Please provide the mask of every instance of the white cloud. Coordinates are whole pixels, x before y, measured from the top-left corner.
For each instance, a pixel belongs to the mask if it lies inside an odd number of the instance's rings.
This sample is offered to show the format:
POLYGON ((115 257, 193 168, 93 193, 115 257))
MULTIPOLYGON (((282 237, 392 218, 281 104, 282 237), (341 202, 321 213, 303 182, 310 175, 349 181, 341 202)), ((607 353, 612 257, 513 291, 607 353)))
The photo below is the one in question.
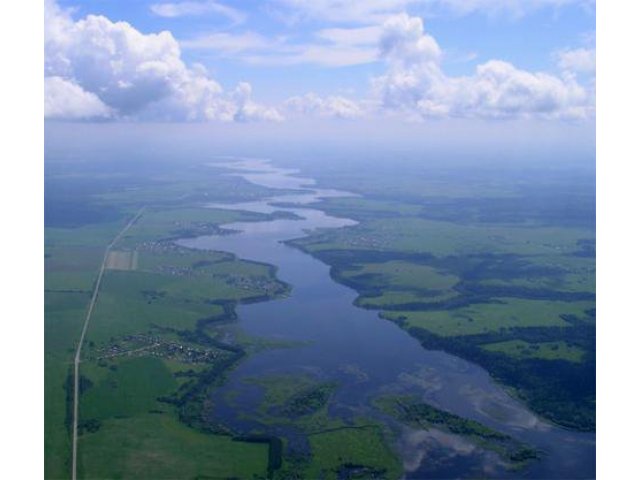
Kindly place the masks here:
POLYGON ((106 118, 111 115, 110 109, 95 95, 82 89, 81 87, 71 81, 66 80, 59 77, 46 77, 44 81, 45 96, 44 113, 46 118, 59 119, 87 119, 106 118))
POLYGON ((169 18, 173 18, 187 16, 197 16, 215 14, 221 15, 226 17, 236 24, 244 22, 246 18, 245 14, 238 10, 214 1, 184 1, 182 2, 174 2, 158 3, 150 5, 150 10, 156 15, 169 18))
MULTIPOLYGON (((211 120, 232 121, 247 104, 253 109, 252 118, 258 118, 263 113, 266 120, 273 116, 246 99, 241 102, 233 95, 225 94, 221 86, 208 75, 204 67, 198 65, 189 67, 182 61, 179 44, 167 30, 156 34, 143 34, 125 22, 111 22, 107 17, 90 15, 83 19, 75 21, 53 1, 46 1, 45 6, 45 76, 60 78, 97 98, 112 112, 115 118, 131 118, 196 121, 211 120)), ((58 88, 57 95, 73 94, 75 90, 58 88)), ((55 102, 61 102, 59 95, 55 102)))
MULTIPOLYGON (((280 121, 284 119, 277 109, 253 102, 251 85, 245 82, 226 92, 201 65, 186 65, 182 59, 181 48, 206 50, 220 56, 232 56, 257 65, 311 64, 334 67, 382 61, 386 67, 385 73, 372 80, 372 96, 365 101, 356 101, 340 96, 320 96, 314 93, 290 98, 282 107, 292 114, 324 117, 355 118, 380 112, 400 114, 410 118, 444 117, 489 118, 528 117, 585 117, 593 114, 595 99, 595 81, 585 87, 577 81, 595 69, 595 49, 564 50, 553 54, 562 72, 557 75, 522 70, 507 62, 492 60, 477 66, 472 75, 449 77, 442 69, 442 51, 436 40, 425 32, 422 19, 405 14, 389 15, 395 9, 405 7, 416 0, 383 0, 368 2, 350 2, 346 0, 322 0, 317 3, 282 0, 301 9, 306 5, 344 7, 346 15, 367 11, 371 18, 384 19, 375 24, 318 29, 305 44, 284 36, 270 38, 251 31, 241 33, 219 32, 177 42, 169 31, 145 35, 126 22, 114 22, 103 16, 90 15, 76 21, 52 0, 45 2, 45 109, 47 118, 91 119, 97 118, 181 121, 280 121)), ((477 7, 491 5, 504 8, 514 2, 470 0, 477 7)), ((186 4, 207 4, 211 2, 162 3, 185 9, 186 4)), ((454 4, 456 0, 433 0, 442 2, 454 4)))
POLYGON ((380 37, 380 52, 381 56, 394 64, 410 65, 423 63, 438 62, 441 56, 441 50, 434 38, 424 32, 423 23, 419 17, 411 17, 406 14, 401 14, 389 18, 384 24, 382 33, 380 37))
POLYGON ((594 10, 595 0, 365 0, 272 0, 279 17, 290 23, 322 20, 338 23, 351 23, 364 24, 381 23, 390 16, 408 11, 415 11, 430 15, 443 14, 465 15, 480 13, 492 16, 503 14, 515 17, 519 17, 546 8, 557 9, 573 5, 578 5, 590 10, 594 10))
POLYGON ((252 89, 250 84, 246 82, 241 82, 236 88, 233 93, 233 95, 239 108, 235 114, 234 120, 243 122, 259 120, 280 121, 285 120, 276 109, 262 106, 252 101, 251 98, 252 89))
POLYGON ((595 0, 423 0, 421 3, 433 8, 438 8, 450 11, 455 14, 460 15, 466 15, 478 12, 493 16, 503 14, 518 17, 546 8, 550 8, 557 9, 573 5, 577 5, 587 8, 592 8, 595 4, 595 0))
POLYGON ((324 20, 339 23, 356 23, 363 24, 380 23, 390 15, 402 11, 406 6, 420 0, 311 0, 275 0, 275 4, 284 10, 279 15, 290 23, 305 20, 324 20))
POLYGON ((475 76, 459 79, 459 86, 453 106, 454 110, 463 114, 471 113, 482 116, 510 116, 543 114, 553 116, 580 116, 587 113, 587 92, 571 78, 562 78, 544 73, 534 73, 518 69, 509 63, 494 60, 477 66, 475 76))
POLYGON ((333 117, 347 119, 362 117, 364 114, 363 108, 354 101, 341 96, 330 96, 323 98, 314 93, 309 93, 303 96, 297 96, 289 98, 285 103, 286 108, 292 112, 300 114, 324 117, 333 117))
POLYGON ((282 66, 304 64, 310 64, 328 67, 341 67, 371 63, 378 59, 376 48, 345 45, 302 44, 304 45, 290 45, 283 48, 245 56, 244 60, 249 64, 268 66, 282 66))
POLYGON ((590 74, 594 74, 596 70, 596 53, 595 49, 578 48, 578 49, 560 51, 555 53, 556 62, 561 69, 569 72, 590 74))
POLYGON ((348 45, 356 46, 357 45, 376 45, 379 41, 383 29, 379 24, 370 26, 353 28, 329 28, 320 30, 314 34, 317 38, 331 42, 335 44, 348 45))
POLYGON ((181 48, 187 49, 210 50, 219 54, 236 54, 248 51, 264 51, 276 48, 281 41, 277 40, 272 40, 257 33, 248 31, 241 33, 218 32, 210 34, 201 35, 190 39, 180 41, 181 48))
POLYGON ((388 64, 387 72, 374 80, 374 92, 384 110, 422 117, 474 117, 495 118, 541 116, 548 117, 583 117, 588 115, 593 108, 588 94, 571 75, 559 77, 545 73, 535 73, 522 70, 506 62, 493 60, 477 66, 473 76, 448 77, 440 68, 440 49, 436 41, 424 31, 422 20, 404 14, 387 20, 384 25, 385 30, 381 38, 380 49, 381 56, 388 64))
POLYGON ((205 50, 219 57, 232 57, 250 64, 266 66, 281 66, 303 64, 311 64, 330 67, 337 67, 370 63, 378 60, 376 32, 381 32, 380 27, 358 29, 329 29, 316 32, 316 42, 293 43, 285 36, 271 38, 249 31, 240 33, 218 32, 179 41, 182 49, 205 50))

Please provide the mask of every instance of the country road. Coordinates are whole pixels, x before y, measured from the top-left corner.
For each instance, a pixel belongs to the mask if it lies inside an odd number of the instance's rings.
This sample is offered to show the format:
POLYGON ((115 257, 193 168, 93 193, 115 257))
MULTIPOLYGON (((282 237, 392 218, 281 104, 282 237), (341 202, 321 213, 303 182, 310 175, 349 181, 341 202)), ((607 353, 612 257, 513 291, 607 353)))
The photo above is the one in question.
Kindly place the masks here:
POLYGON ((77 438, 78 416, 79 392, 79 368, 82 348, 90 320, 98 295, 99 290, 109 254, 112 248, 135 222, 140 218, 145 208, 144 206, 136 214, 106 247, 102 263, 94 287, 91 299, 81 333, 74 359, 74 369, 73 422, 72 457, 72 480, 76 480, 77 476, 77 438))

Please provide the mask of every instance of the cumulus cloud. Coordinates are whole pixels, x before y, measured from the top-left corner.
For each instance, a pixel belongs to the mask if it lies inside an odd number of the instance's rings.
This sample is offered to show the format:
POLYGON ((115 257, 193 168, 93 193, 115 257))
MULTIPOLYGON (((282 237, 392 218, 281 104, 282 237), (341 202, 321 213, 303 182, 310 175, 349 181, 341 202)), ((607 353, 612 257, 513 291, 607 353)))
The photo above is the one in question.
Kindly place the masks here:
POLYGON ((477 67, 475 76, 460 79, 456 94, 457 101, 452 102, 454 111, 465 113, 472 112, 485 116, 505 116, 539 114, 554 116, 581 116, 587 112, 587 94, 583 87, 570 78, 562 78, 544 73, 534 73, 518 69, 509 63, 493 60, 477 67))
POLYGON ((441 53, 437 42, 425 32, 421 19, 402 14, 386 20, 380 43, 380 54, 388 66, 387 72, 374 80, 374 91, 383 109, 425 117, 476 117, 495 118, 541 116, 552 117, 586 117, 592 109, 589 96, 583 87, 577 83, 572 75, 556 76, 545 73, 531 72, 519 69, 507 62, 493 60, 477 66, 473 75, 449 78, 442 70, 440 64, 441 53))
MULTIPOLYGON (((259 107, 245 98, 240 101, 235 95, 225 94, 221 86, 209 76, 204 67, 197 65, 189 67, 181 59, 180 46, 167 30, 156 34, 143 34, 126 22, 112 22, 104 16, 90 15, 76 22, 52 0, 45 1, 45 75, 50 86, 45 95, 56 93, 55 104, 65 103, 64 94, 70 95, 69 102, 76 102, 83 91, 85 101, 97 100, 109 110, 114 118, 128 118, 199 121, 213 120, 232 121, 246 105, 252 105, 254 119, 263 114, 265 119, 273 117, 269 109, 259 107), (62 88, 59 80, 53 78, 61 79, 65 82, 62 88)), ((58 117, 62 117, 62 109, 58 108, 58 117)), ((54 98, 46 98, 53 106, 54 98)))
POLYGON ((285 120, 276 109, 267 107, 257 104, 251 100, 252 89, 250 84, 246 82, 241 82, 236 88, 233 93, 233 96, 236 101, 238 108, 234 116, 234 120, 242 122, 261 120, 280 121, 285 120))
POLYGON ((405 13, 389 18, 384 24, 382 33, 379 42, 381 56, 394 64, 411 65, 420 63, 424 64, 439 61, 441 54, 441 50, 435 39, 424 32, 423 23, 419 17, 410 17, 405 13))
POLYGON ((290 111, 295 113, 314 116, 350 119, 361 117, 364 115, 363 109, 359 104, 354 101, 341 96, 333 96, 321 97, 314 93, 309 93, 303 96, 297 96, 289 98, 285 103, 286 108, 290 111))
MULTIPOLYGON (((252 101, 252 85, 242 82, 234 89, 225 91, 200 64, 187 65, 182 59, 181 48, 200 49, 262 65, 312 64, 335 67, 380 61, 385 68, 383 74, 372 80, 371 97, 364 101, 356 101, 340 96, 320 96, 314 93, 290 98, 280 107, 291 114, 339 118, 355 118, 377 113, 400 113, 410 118, 451 117, 509 118, 514 117, 581 118, 593 114, 595 99, 595 77, 585 82, 595 71, 595 50, 583 48, 556 52, 554 57, 559 67, 558 75, 522 70, 507 62, 492 60, 477 66, 471 75, 452 77, 442 70, 443 53, 437 41, 425 31, 422 19, 404 13, 390 14, 420 0, 373 0, 369 2, 355 2, 347 0, 320 0, 316 2, 280 0, 299 9, 321 9, 328 6, 346 16, 360 14, 372 23, 320 29, 314 32, 305 43, 295 43, 287 36, 269 38, 255 33, 219 32, 183 41, 179 44, 169 31, 145 34, 125 22, 114 22, 103 16, 92 14, 76 21, 52 0, 45 0, 45 117, 65 119, 121 119, 187 121, 282 121, 284 116, 276 109, 252 101)), ((155 4, 151 10, 166 17, 221 12, 226 8, 217 2, 185 2, 155 4)), ((467 4, 487 9, 489 4, 501 9, 515 2, 506 1, 472 0, 467 4)), ((456 4, 456 0, 432 0, 436 3, 456 4)))
POLYGON ((67 119, 85 119, 106 118, 111 115, 111 110, 94 94, 87 92, 77 85, 60 77, 45 77, 44 87, 45 91, 45 98, 44 111, 46 117, 56 119, 62 118, 67 119))

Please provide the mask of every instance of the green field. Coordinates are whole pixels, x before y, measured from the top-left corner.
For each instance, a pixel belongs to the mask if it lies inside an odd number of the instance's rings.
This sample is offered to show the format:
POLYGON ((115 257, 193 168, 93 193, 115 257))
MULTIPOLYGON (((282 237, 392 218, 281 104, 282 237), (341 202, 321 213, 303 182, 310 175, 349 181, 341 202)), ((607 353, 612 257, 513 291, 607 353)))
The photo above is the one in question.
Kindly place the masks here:
MULTIPOLYGON (((104 249, 95 246, 94 236, 98 236, 97 232, 86 229, 82 232, 87 234, 89 246, 82 245, 82 238, 71 236, 65 236, 65 240, 74 240, 69 245, 49 237, 48 230, 45 234, 45 307, 44 315, 45 351, 45 445, 45 477, 50 478, 68 478, 70 473, 71 448, 70 419, 67 409, 67 393, 64 386, 70 373, 77 339, 80 333, 90 298, 90 293, 103 257, 104 249)), ((111 229, 98 228, 102 235, 113 237, 125 223, 112 225, 111 229)), ((104 238, 104 246, 110 239, 104 238)))
POLYGON ((83 394, 80 409, 82 420, 93 419, 100 421, 112 418, 123 417, 131 417, 159 408, 157 398, 169 393, 177 387, 177 383, 172 373, 159 358, 141 356, 112 363, 112 368, 103 368, 103 372, 95 372, 95 368, 85 368, 85 375, 89 378, 94 378, 94 385, 83 394))
POLYGON ((348 229, 328 232, 321 236, 302 239, 298 243, 311 252, 318 252, 338 249, 391 251, 411 253, 427 252, 436 256, 442 256, 460 254, 490 254, 510 253, 522 255, 548 255, 575 252, 577 240, 591 237, 593 233, 586 229, 579 228, 507 226, 487 225, 461 225, 456 223, 411 217, 394 217, 383 219, 375 219, 348 229))
POLYGON ((236 221, 250 221, 263 220, 270 217, 265 215, 247 212, 205 208, 171 208, 151 209, 145 213, 144 217, 131 228, 123 238, 120 244, 125 247, 137 246, 146 242, 156 242, 163 239, 179 238, 220 233, 219 225, 236 221))
POLYGON ((382 294, 373 296, 365 295, 360 295, 356 301, 357 305, 365 308, 372 309, 401 308, 406 305, 419 304, 425 302, 442 302, 454 298, 457 294, 454 292, 428 292, 385 290, 382 294))
POLYGON ((98 432, 83 435, 78 443, 81 454, 79 472, 81 478, 135 478, 158 479, 195 478, 263 478, 267 469, 268 446, 263 444, 238 442, 227 436, 204 434, 187 427, 168 414, 145 413, 131 418, 117 418, 105 423, 98 432))
POLYGON ((184 478, 185 473, 191 477, 205 476, 224 477, 240 475, 244 478, 263 477, 267 469, 268 445, 234 441, 230 436, 215 435, 199 432, 178 421, 174 407, 157 399, 176 390, 181 381, 175 377, 175 373, 206 367, 202 365, 187 364, 157 357, 137 356, 139 357, 110 360, 102 365, 92 362, 84 368, 85 378, 93 378, 93 383, 81 396, 79 457, 81 476, 89 478, 113 478, 134 476, 138 478, 184 478))
POLYGON ((355 478, 399 478, 402 474, 402 467, 391 450, 386 445, 379 426, 359 426, 357 427, 345 427, 335 430, 314 434, 309 437, 313 459, 311 463, 304 471, 304 478, 318 478, 335 479, 342 478, 351 469, 355 478))
POLYGON ((580 363, 583 359, 585 355, 585 351, 581 348, 570 345, 563 341, 553 342, 531 343, 520 340, 512 340, 508 341, 500 342, 481 345, 486 350, 492 352, 502 353, 510 357, 521 359, 533 358, 547 360, 565 360, 571 362, 580 363))
MULTIPOLYGON (((111 270, 106 271, 84 345, 80 369, 79 442, 78 478, 170 478, 183 477, 243 478, 264 477, 267 473, 269 445, 237 441, 227 434, 199 432, 205 391, 224 379, 224 373, 244 356, 243 346, 228 347, 217 342, 234 318, 233 306, 239 302, 265 300, 286 294, 288 287, 275 279, 275 270, 270 266, 237 260, 228 254, 194 251, 174 246, 171 238, 218 233, 220 223, 265 219, 264 215, 209 209, 196 204, 204 200, 215 201, 251 199, 268 191, 233 177, 220 176, 214 169, 190 170, 164 177, 160 165, 156 177, 100 175, 92 171, 85 176, 59 174, 60 165, 51 166, 45 180, 49 189, 45 227, 45 478, 69 478, 71 471, 71 373, 72 361, 92 291, 107 246, 141 206, 147 206, 144 214, 114 248, 128 258, 113 258, 111 270), (92 193, 86 193, 85 182, 95 185, 92 193)), ((256 341, 245 337, 244 344, 253 345, 256 341)))
POLYGON ((343 276, 348 279, 362 276, 366 278, 370 278, 374 281, 383 282, 394 286, 400 290, 410 289, 434 291, 445 291, 450 289, 458 283, 459 278, 453 275, 442 272, 431 266, 416 264, 404 261, 391 261, 382 263, 373 263, 361 265, 354 265, 355 268, 342 272, 343 276))
MULTIPOLYGON (((286 293, 287 287, 273 278, 274 270, 269 266, 237 260, 230 256, 217 253, 191 251, 161 241, 150 243, 133 228, 133 234, 124 241, 141 240, 135 247, 140 259, 138 271, 106 271, 100 295, 87 333, 85 355, 90 361, 81 370, 90 385, 81 397, 80 414, 82 433, 90 438, 79 450, 85 477, 96 478, 107 472, 118 475, 118 469, 136 476, 154 456, 154 448, 161 452, 171 445, 173 436, 188 436, 184 431, 158 431, 147 438, 148 432, 140 430, 138 439, 131 433, 128 442, 143 450, 135 462, 122 452, 123 465, 95 462, 90 458, 102 443, 122 436, 120 421, 125 418, 145 423, 150 413, 166 418, 167 426, 181 419, 180 430, 188 429, 185 423, 197 430, 204 426, 206 392, 215 385, 212 375, 220 376, 243 355, 241 348, 218 346, 211 330, 204 331, 208 322, 228 322, 233 319, 231 307, 238 302, 268 299, 286 293), (109 436, 99 434, 104 429, 113 434, 109 436)), ((195 475, 208 475, 207 471, 220 472, 241 472, 264 475, 266 462, 264 456, 238 470, 239 458, 217 454, 205 455, 189 464, 195 475), (218 462, 215 466, 207 465, 207 459, 218 462)), ((211 435, 210 444, 220 446, 228 453, 256 457, 268 447, 232 441, 230 437, 211 435)), ((177 453, 167 456, 166 470, 148 469, 168 479, 177 472, 187 452, 179 449, 177 453)), ((107 443, 104 447, 107 451, 117 448, 118 442, 111 446, 107 443)), ((196 451, 205 448, 206 443, 198 445, 196 451)), ((198 444, 194 430, 192 443, 198 444)))
POLYGON ((474 335, 488 333, 496 333, 515 328, 544 327, 565 327, 571 325, 560 316, 566 314, 584 317, 584 311, 593 305, 588 302, 560 302, 540 300, 531 300, 497 297, 494 303, 478 304, 468 307, 443 311, 413 312, 388 312, 383 315, 392 320, 399 320, 406 324, 408 328, 414 327, 424 329, 440 336, 455 336, 474 335))

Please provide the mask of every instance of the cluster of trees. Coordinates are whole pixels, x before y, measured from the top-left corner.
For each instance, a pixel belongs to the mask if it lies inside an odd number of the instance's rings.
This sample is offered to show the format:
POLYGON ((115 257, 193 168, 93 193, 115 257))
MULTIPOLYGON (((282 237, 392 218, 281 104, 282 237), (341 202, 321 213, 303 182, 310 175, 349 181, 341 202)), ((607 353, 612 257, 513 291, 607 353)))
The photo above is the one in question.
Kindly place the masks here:
POLYGON ((422 403, 408 403, 398 400, 396 403, 399 414, 399 419, 407 423, 435 425, 445 426, 451 433, 463 435, 472 435, 487 439, 498 440, 507 440, 511 437, 491 429, 473 420, 463 418, 456 415, 436 408, 428 404, 422 403))
MULTIPOLYGON (((561 425, 581 431, 595 431, 595 328, 573 319, 574 325, 570 327, 556 328, 533 327, 509 330, 499 334, 489 334, 454 337, 440 337, 420 328, 408 328, 409 333, 420 340, 425 348, 444 350, 473 362, 488 370, 491 375, 499 381, 516 389, 519 394, 528 404, 537 413, 561 425), (503 353, 486 351, 481 345, 498 341, 512 340, 519 339, 531 342, 538 342, 554 340, 565 340, 584 349, 586 356, 582 362, 528 358, 518 359, 503 353)), ((564 319, 572 319, 568 315, 564 319)))
POLYGON ((385 401, 391 402, 395 415, 400 421, 426 428, 433 426, 440 426, 453 433, 482 439, 490 442, 491 447, 511 462, 520 464, 540 458, 541 452, 518 441, 507 435, 487 427, 480 423, 473 420, 464 418, 410 398, 396 398, 385 401))

